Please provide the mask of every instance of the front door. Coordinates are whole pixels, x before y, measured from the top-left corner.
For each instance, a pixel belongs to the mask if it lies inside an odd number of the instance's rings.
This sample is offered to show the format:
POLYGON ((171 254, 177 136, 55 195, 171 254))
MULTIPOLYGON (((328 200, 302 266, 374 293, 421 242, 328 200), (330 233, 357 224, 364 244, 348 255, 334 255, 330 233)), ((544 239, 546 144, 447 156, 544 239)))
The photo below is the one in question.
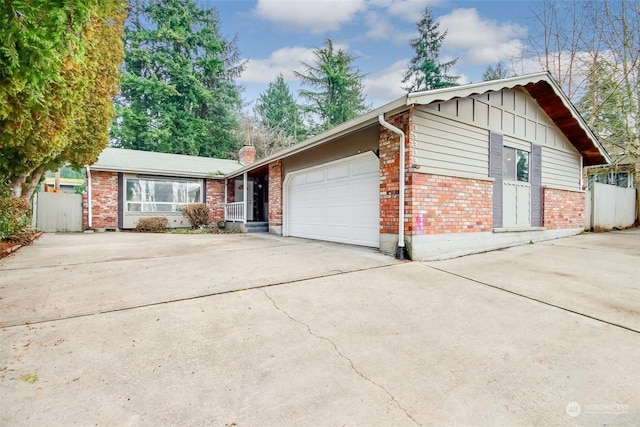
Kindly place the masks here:
MULTIPOLYGON (((245 204, 246 212, 246 217, 247 221, 254 221, 254 182, 249 180, 247 182, 247 203, 245 204)), ((235 201, 238 202, 244 201, 244 179, 235 179, 235 201)))
POLYGON ((503 191, 502 195, 503 199, 503 227, 527 227, 531 226, 531 186, 529 182, 529 152, 522 150, 505 146, 503 149, 503 169, 502 173, 503 183, 503 191))

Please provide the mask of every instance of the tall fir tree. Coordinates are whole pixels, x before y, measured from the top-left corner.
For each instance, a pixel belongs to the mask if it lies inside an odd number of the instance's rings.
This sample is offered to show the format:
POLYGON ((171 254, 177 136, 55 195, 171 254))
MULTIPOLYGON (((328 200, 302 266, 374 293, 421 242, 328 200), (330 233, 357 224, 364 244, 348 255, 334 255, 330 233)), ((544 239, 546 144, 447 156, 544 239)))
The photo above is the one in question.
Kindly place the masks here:
POLYGON ((201 8, 194 0, 140 0, 131 2, 125 34, 125 61, 121 77, 121 94, 116 100, 117 116, 112 128, 112 138, 115 146, 142 150, 225 158, 237 150, 238 143, 235 130, 238 126, 237 114, 241 104, 239 88, 234 82, 244 68, 234 40, 227 40, 220 33, 220 24, 216 8, 201 8))
POLYGON ((439 32, 439 23, 435 22, 430 9, 426 7, 421 18, 416 24, 418 32, 418 37, 411 40, 410 45, 415 52, 415 56, 411 60, 402 82, 406 84, 405 89, 409 92, 428 90, 454 86, 457 85, 458 76, 452 76, 447 74, 452 67, 456 64, 457 59, 444 63, 439 63, 439 51, 448 31, 439 32))
POLYGON ((305 138, 307 133, 300 112, 300 108, 297 104, 282 74, 279 74, 274 81, 270 82, 265 92, 260 94, 255 107, 256 112, 262 126, 267 130, 277 134, 281 134, 295 141, 299 141, 305 138))
POLYGON ((328 129, 356 117, 371 108, 366 103, 366 98, 363 92, 363 80, 365 76, 354 63, 356 58, 342 49, 336 50, 331 39, 326 39, 323 47, 314 50, 315 60, 314 64, 303 63, 304 72, 294 72, 303 85, 317 90, 301 89, 298 93, 309 102, 305 108, 310 112, 317 115, 320 120, 320 126, 314 131, 317 132, 328 129))

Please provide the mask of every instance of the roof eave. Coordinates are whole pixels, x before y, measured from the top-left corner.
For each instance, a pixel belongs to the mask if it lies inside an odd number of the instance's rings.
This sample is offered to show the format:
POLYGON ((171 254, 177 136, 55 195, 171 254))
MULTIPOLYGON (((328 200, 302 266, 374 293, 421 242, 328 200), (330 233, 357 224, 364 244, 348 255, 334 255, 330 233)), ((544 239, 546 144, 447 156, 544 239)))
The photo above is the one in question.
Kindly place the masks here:
POLYGON ((191 178, 224 179, 226 175, 203 173, 197 173, 185 171, 171 171, 152 169, 139 168, 133 169, 125 168, 121 168, 114 166, 90 165, 89 167, 91 171, 118 172, 135 174, 139 174, 176 177, 191 178))
POLYGON ((273 154, 225 175, 225 178, 231 178, 260 167, 270 163, 328 142, 336 138, 356 131, 377 122, 379 114, 386 114, 407 108, 407 97, 404 96, 395 100, 365 114, 334 127, 305 141, 273 154))

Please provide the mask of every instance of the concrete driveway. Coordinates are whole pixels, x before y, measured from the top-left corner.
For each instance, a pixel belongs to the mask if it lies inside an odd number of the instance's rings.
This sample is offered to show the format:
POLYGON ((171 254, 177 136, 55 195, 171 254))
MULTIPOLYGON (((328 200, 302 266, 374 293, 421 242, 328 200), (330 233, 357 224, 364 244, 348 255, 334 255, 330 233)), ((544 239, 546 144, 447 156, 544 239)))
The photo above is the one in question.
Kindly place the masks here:
POLYGON ((46 235, 0 263, 0 425, 212 425, 216 426, 315 425, 640 425, 640 229, 606 234, 592 234, 438 262, 399 262, 366 248, 262 235, 159 235, 124 233, 46 235))

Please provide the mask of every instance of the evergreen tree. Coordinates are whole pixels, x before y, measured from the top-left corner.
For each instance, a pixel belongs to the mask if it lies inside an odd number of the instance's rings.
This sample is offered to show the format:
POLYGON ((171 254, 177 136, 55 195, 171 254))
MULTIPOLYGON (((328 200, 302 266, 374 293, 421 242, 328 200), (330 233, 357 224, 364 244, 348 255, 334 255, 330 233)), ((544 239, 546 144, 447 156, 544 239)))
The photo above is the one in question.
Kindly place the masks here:
POLYGON ((200 8, 194 0, 139 0, 131 3, 130 13, 125 32, 125 61, 121 79, 121 95, 116 99, 118 115, 112 126, 112 137, 115 145, 125 148, 223 158, 236 151, 238 144, 235 131, 238 125, 237 112, 240 106, 239 88, 234 82, 244 68, 244 63, 240 62, 235 40, 228 41, 219 33, 219 21, 216 9, 200 8))
POLYGON ((316 58, 314 64, 302 63, 305 69, 303 73, 295 72, 296 76, 300 78, 302 84, 318 90, 315 91, 304 89, 299 92, 302 97, 306 98, 310 103, 305 106, 308 111, 317 115, 321 123, 318 131, 325 130, 356 117, 368 110, 370 106, 366 105, 362 81, 365 75, 353 64, 356 58, 341 49, 336 50, 331 40, 327 38, 324 47, 315 49, 314 53, 316 58))
POLYGON ((296 103, 282 74, 279 74, 273 82, 270 82, 268 87, 264 93, 260 94, 255 109, 261 124, 266 130, 275 133, 279 133, 295 141, 300 141, 306 137, 306 130, 302 121, 299 107, 296 103))
POLYGON ((509 74, 505 66, 500 61, 495 67, 491 65, 488 66, 482 76, 482 80, 485 81, 496 80, 503 79, 509 77, 509 74))
POLYGON ((440 48, 448 32, 440 33, 439 28, 439 23, 435 22, 430 9, 426 7, 421 18, 417 23, 418 37, 411 40, 410 45, 415 52, 415 56, 411 60, 402 82, 409 84, 404 88, 409 92, 422 91, 454 86, 459 76, 452 76, 447 74, 457 61, 457 59, 444 63, 440 63, 438 59, 440 48))

